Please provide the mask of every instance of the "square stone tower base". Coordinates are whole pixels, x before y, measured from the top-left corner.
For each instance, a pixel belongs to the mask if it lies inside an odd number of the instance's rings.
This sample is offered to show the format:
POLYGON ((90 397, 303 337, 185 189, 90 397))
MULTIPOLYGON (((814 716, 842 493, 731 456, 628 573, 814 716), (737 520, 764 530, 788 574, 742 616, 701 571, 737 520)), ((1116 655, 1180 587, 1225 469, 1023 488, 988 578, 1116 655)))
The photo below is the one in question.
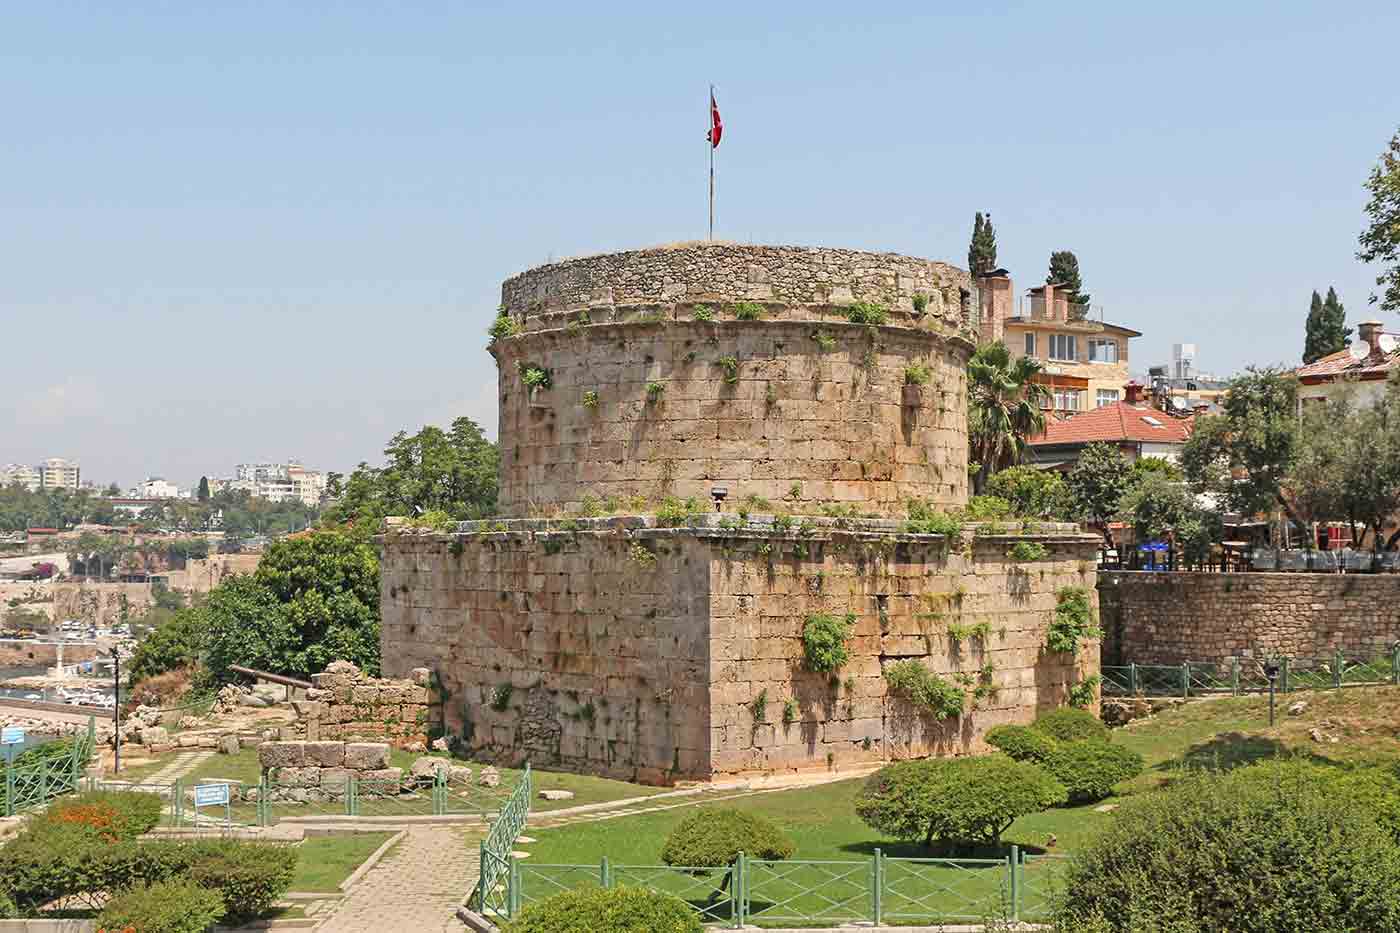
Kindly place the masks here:
POLYGON ((1098 674, 1098 642, 1086 642, 1074 656, 1046 650, 1046 631, 1066 590, 1082 590, 1096 613, 1095 538, 1066 525, 968 526, 959 537, 902 534, 894 521, 749 516, 745 522, 712 514, 692 516, 683 527, 659 527, 648 517, 463 523, 454 534, 395 532, 383 536, 382 640, 384 676, 401 677, 422 666, 434 671, 444 728, 476 755, 656 784, 763 773, 838 770, 903 758, 980 752, 985 731, 996 724, 1029 721, 1041 710, 1065 704, 1070 686, 1098 674), (889 688, 883 672, 906 658, 916 660, 966 693, 965 715, 940 720, 889 688), (851 619, 848 662, 832 674, 811 670, 804 654, 804 625, 815 614, 851 619))

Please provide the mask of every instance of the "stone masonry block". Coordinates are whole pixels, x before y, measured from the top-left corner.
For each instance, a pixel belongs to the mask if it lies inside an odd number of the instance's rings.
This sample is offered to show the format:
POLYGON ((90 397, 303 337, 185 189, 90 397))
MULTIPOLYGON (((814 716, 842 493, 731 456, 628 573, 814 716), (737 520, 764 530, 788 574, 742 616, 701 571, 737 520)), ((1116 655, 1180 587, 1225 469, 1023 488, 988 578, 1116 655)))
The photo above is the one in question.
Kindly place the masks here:
POLYGON ((347 743, 344 750, 344 766, 352 770, 365 771, 383 769, 388 767, 390 747, 387 743, 347 743))
POLYGON ((305 747, 303 742, 281 741, 266 742, 258 746, 259 761, 262 768, 294 768, 303 766, 305 759, 305 747))

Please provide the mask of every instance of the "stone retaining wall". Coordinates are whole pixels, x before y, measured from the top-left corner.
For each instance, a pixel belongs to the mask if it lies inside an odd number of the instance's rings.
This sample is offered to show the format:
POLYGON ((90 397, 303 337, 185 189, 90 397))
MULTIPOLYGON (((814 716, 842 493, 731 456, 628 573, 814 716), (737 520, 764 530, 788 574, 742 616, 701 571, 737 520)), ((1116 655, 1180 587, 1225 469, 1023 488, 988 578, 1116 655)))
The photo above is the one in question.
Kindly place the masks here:
POLYGON ((395 796, 401 792, 402 768, 390 767, 390 746, 386 743, 350 743, 334 741, 278 741, 261 743, 258 747, 260 767, 271 789, 272 799, 305 801, 309 800, 342 797, 351 778, 362 784, 366 795, 395 796))
POLYGON ((1098 587, 1104 629, 1103 664, 1168 664, 1186 661, 1212 661, 1233 656, 1286 655, 1299 658, 1330 658, 1340 649, 1351 661, 1389 657, 1391 645, 1400 637, 1400 575, 1281 573, 1189 573, 1105 571, 1099 574, 1098 587))
POLYGON ((1045 635, 1062 587, 1087 587, 1092 597, 1095 539, 1053 525, 1028 535, 972 535, 951 544, 938 537, 899 535, 896 523, 809 520, 783 531, 756 515, 745 530, 720 528, 711 514, 698 526, 658 529, 644 519, 580 520, 576 531, 548 530, 545 522, 509 522, 510 531, 390 535, 383 539, 381 608, 384 670, 390 674, 429 667, 442 683, 445 728, 475 754, 657 783, 749 773, 839 769, 906 757, 979 751, 984 730, 1000 723, 1030 721, 1038 712, 1065 702, 1069 686, 1098 672, 1098 645, 1090 644, 1075 658, 1046 652, 1045 635), (967 715, 937 722, 889 691, 884 675, 891 663, 914 658, 968 693, 967 715), (805 668, 802 633, 807 616, 853 614, 848 662, 834 676, 805 668), (1039 560, 1016 564, 1006 554, 1017 541, 1036 541, 1047 549, 1039 560))

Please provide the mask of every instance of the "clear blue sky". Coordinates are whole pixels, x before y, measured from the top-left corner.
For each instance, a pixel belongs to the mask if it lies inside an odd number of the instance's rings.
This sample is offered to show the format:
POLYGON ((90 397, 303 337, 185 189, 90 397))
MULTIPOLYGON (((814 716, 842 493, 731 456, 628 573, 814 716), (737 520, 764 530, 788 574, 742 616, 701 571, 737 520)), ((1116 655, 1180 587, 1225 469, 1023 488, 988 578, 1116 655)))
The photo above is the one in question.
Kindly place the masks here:
POLYGON ((0 326, 6 404, 0 405, 0 462, 80 457, 86 477, 130 483, 154 473, 185 484, 251 458, 299 456, 312 466, 342 470, 378 455, 390 434, 468 413, 495 435, 494 367, 482 344, 503 277, 551 258, 704 236, 706 82, 716 82, 727 131, 719 152, 718 236, 739 240, 889 249, 964 263, 973 211, 993 213, 1003 263, 1022 289, 1041 281, 1051 249, 1075 249, 1095 304, 1147 336, 1134 343, 1134 369, 1167 359, 1172 342, 1195 341, 1210 371, 1297 359, 1310 290, 1336 284, 1353 323, 1368 317, 1371 274, 1354 260, 1367 172, 1400 122, 1394 39, 1400 32, 1400 4, 957 4, 370 4, 42 3, 10 6, 0 36, 0 326))

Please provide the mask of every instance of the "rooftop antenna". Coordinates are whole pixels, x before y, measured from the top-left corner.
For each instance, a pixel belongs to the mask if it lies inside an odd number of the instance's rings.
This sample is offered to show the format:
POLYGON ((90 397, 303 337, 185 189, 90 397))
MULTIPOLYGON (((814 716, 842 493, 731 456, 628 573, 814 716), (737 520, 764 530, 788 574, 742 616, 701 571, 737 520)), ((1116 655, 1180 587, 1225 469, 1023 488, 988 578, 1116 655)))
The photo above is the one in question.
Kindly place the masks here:
POLYGON ((1394 352, 1400 345, 1400 338, 1393 334, 1383 333, 1378 337, 1378 347, 1382 353, 1388 355, 1394 352))

